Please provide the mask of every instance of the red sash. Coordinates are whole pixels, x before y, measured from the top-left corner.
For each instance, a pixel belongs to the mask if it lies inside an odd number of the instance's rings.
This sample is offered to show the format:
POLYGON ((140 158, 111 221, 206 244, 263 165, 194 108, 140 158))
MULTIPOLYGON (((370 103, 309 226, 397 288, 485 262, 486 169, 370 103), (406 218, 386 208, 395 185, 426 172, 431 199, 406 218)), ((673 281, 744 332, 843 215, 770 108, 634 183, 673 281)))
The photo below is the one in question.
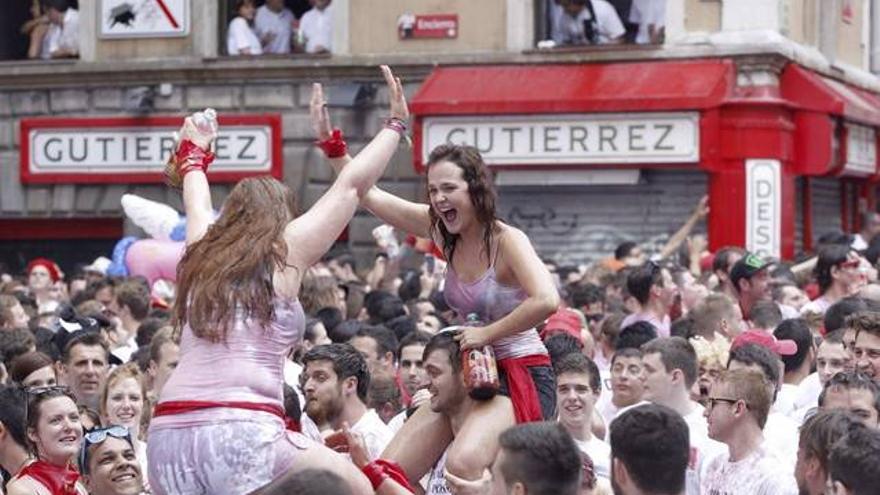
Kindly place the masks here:
POLYGON ((17 478, 28 476, 32 478, 47 488, 52 495, 79 495, 76 486, 80 476, 78 472, 72 469, 69 465, 65 466, 59 466, 40 460, 38 460, 27 465, 19 471, 17 478))
POLYGON ((153 417, 180 414, 212 408, 232 408, 267 412, 280 418, 285 424, 286 429, 292 431, 301 432, 301 428, 298 422, 287 417, 282 407, 276 404, 246 402, 240 401, 166 401, 157 405, 153 413, 153 417))
POLYGON ((538 393, 533 379, 529 371, 529 367, 546 366, 551 366, 549 355, 531 355, 518 358, 499 359, 498 363, 507 376, 507 383, 511 401, 513 405, 517 424, 544 420, 538 393))

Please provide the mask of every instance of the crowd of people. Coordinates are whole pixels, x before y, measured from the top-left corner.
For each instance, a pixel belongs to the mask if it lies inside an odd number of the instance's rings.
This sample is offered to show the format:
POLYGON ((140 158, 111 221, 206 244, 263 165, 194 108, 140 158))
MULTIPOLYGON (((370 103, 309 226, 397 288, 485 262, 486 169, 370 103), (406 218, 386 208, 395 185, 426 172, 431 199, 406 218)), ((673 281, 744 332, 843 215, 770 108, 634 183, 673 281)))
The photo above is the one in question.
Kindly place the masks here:
POLYGON ((664 44, 665 37, 666 0, 552 0, 547 2, 549 31, 549 39, 538 44, 539 48, 548 48, 564 46, 632 44, 664 44))
POLYGON ((406 132, 407 106, 400 81, 382 67, 389 89, 389 117, 375 138, 352 158, 341 130, 332 128, 320 85, 314 86, 310 110, 317 143, 337 179, 309 210, 300 214, 291 190, 273 178, 245 178, 233 188, 215 219, 208 180, 216 125, 207 111, 187 118, 166 171, 170 185, 182 188, 186 217, 186 250, 178 267, 173 297, 137 277, 108 277, 105 263, 92 263, 66 275, 51 259, 34 258, 22 273, 3 273, 0 289, 0 458, 5 494, 171 494, 404 493, 651 494, 874 494, 880 481, 880 327, 880 284, 875 267, 880 250, 880 214, 865 214, 858 235, 829 234, 797 263, 768 259, 732 246, 709 252, 694 228, 707 214, 705 199, 659 253, 649 253, 626 241, 606 258, 583 266, 559 266, 539 256, 525 233, 497 218, 491 174, 474 148, 444 144, 432 151, 426 165, 426 205, 399 198, 375 185, 406 132), (378 254, 370 267, 360 267, 351 252, 333 245, 358 208, 365 208, 386 224, 375 231, 378 254))
POLYGON ((236 0, 231 11, 232 17, 227 30, 227 54, 232 56, 269 54, 282 55, 294 53, 321 54, 331 53, 333 49, 333 15, 332 0, 308 0, 311 7, 298 18, 285 4, 284 0, 266 0, 264 4, 258 7, 255 0, 236 0))

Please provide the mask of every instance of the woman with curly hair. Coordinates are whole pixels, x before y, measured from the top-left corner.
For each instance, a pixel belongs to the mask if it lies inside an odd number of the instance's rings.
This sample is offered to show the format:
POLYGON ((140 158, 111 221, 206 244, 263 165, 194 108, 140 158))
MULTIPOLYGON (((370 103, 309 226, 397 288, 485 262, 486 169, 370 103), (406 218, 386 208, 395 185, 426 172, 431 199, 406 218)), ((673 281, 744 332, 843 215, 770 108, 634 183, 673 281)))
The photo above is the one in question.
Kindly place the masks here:
POLYGON ((175 322, 182 328, 179 364, 163 388, 150 428, 148 445, 149 477, 154 494, 248 493, 287 473, 312 468, 331 470, 346 479, 356 493, 372 493, 368 481, 347 460, 300 434, 284 430, 282 365, 291 348, 302 340, 305 317, 298 298, 304 272, 326 253, 351 219, 361 199, 381 175, 397 147, 408 112, 400 81, 384 65, 382 69, 389 87, 391 115, 385 126, 307 212, 297 216, 293 193, 285 184, 268 177, 244 179, 231 191, 213 225, 210 191, 205 171, 212 158, 209 149, 217 130, 200 115, 187 118, 181 132, 181 141, 171 165, 170 177, 182 178, 183 196, 187 219, 186 251, 178 268, 178 295, 174 309, 175 322))

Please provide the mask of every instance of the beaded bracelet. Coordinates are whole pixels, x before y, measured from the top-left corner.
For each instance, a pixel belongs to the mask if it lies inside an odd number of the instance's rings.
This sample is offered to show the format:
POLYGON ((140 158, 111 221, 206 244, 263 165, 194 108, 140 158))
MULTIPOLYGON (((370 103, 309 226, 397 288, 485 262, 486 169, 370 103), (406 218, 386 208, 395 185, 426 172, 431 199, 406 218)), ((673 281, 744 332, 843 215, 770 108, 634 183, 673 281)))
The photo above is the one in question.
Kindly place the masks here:
POLYGON ((316 141, 316 145, 323 151, 326 157, 331 159, 343 157, 347 154, 347 144, 340 129, 333 129, 329 138, 321 141, 316 141))
POLYGON ((387 119, 386 118, 384 126, 389 129, 399 133, 403 137, 405 137, 407 132, 407 125, 405 121, 399 118, 395 117, 391 117, 387 119))

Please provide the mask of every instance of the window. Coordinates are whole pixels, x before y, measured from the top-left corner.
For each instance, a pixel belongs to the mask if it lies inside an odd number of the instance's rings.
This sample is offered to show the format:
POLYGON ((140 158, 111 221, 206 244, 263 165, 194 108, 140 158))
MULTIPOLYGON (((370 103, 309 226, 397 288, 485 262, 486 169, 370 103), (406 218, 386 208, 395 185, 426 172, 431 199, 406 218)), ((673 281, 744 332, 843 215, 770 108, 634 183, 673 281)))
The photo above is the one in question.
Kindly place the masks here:
POLYGON ((661 44, 664 42, 665 28, 666 0, 538 0, 536 16, 538 41, 536 46, 540 49, 554 49, 591 46, 607 46, 661 44))
POLYGON ((332 52, 332 33, 331 28, 332 0, 221 0, 219 20, 220 46, 219 52, 224 55, 233 56, 247 55, 256 56, 280 56, 326 54, 332 52))
POLYGON ((77 58, 79 50, 79 23, 78 2, 74 0, 38 0, 24 1, 0 1, 0 60, 54 59, 59 58, 77 58))

